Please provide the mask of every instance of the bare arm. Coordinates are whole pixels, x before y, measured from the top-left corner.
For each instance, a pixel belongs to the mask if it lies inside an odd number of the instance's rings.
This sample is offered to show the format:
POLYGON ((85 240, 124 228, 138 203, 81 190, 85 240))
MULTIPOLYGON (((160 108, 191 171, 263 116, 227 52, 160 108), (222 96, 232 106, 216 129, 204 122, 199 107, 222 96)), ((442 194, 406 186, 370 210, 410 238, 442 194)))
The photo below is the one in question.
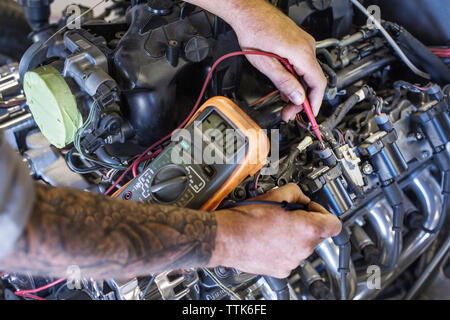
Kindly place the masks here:
POLYGON ((148 274, 159 271, 208 265, 213 250, 216 233, 216 221, 214 213, 204 212, 169 206, 149 205, 108 198, 101 195, 65 188, 55 188, 37 183, 35 205, 28 223, 13 253, 6 257, 0 265, 2 269, 43 275, 64 276, 69 265, 77 265, 83 274, 97 278, 124 277, 148 274))
MULTIPOLYGON (((224 210, 213 212, 205 212, 170 206, 149 205, 110 198, 101 195, 64 188, 55 188, 36 183, 36 201, 27 225, 13 252, 0 262, 0 269, 3 270, 64 277, 69 266, 75 265, 79 267, 82 275, 95 278, 124 278, 155 273, 160 271, 193 267, 216 266, 220 265, 237 268, 246 272, 284 277, 304 259, 310 255, 317 244, 325 237, 339 233, 340 225, 337 219, 315 203, 310 203, 310 212, 303 211, 287 212, 280 208, 269 206, 246 206, 236 210, 224 210)), ((304 196, 296 185, 290 184, 260 197, 266 200, 309 203, 309 199, 304 196)))

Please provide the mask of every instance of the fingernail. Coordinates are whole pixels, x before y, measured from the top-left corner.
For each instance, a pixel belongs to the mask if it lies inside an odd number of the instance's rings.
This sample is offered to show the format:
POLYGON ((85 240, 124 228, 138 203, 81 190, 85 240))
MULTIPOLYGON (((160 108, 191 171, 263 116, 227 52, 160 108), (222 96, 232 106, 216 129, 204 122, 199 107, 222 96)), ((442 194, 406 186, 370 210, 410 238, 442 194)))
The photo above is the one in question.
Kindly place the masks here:
POLYGON ((304 100, 304 98, 302 92, 300 90, 296 90, 289 95, 289 99, 292 103, 296 105, 300 105, 303 104, 304 100))

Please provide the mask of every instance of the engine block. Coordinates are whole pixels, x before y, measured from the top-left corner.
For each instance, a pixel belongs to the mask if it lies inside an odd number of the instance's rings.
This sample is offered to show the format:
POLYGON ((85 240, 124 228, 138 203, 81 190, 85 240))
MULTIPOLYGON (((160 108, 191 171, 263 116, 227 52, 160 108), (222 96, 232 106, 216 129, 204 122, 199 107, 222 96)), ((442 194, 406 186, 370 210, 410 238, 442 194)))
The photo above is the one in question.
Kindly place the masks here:
MULTIPOLYGON (((426 83, 406 69, 378 30, 362 26, 355 32, 351 30, 351 6, 345 1, 330 1, 326 9, 306 1, 297 1, 282 10, 306 30, 317 30, 317 57, 328 79, 328 85, 318 120, 326 145, 321 146, 301 116, 287 124, 280 119, 280 112, 284 105, 280 95, 275 95, 255 105, 251 103, 274 86, 266 78, 257 72, 242 58, 233 58, 218 69, 206 92, 207 96, 224 95, 234 100, 261 128, 278 131, 280 155, 277 174, 248 177, 234 189, 222 203, 221 208, 251 198, 291 182, 297 183, 307 195, 340 218, 348 237, 349 258, 346 272, 342 273, 342 252, 344 244, 335 239, 325 239, 316 248, 314 254, 300 264, 281 285, 286 286, 291 300, 324 299, 369 299, 394 297, 412 296, 417 289, 401 277, 407 273, 421 274, 437 254, 436 243, 449 234, 446 219, 449 189, 450 152, 448 142, 450 138, 450 87, 441 76, 426 83), (320 24, 325 20, 324 9, 336 18, 327 24, 320 24), (370 282, 374 273, 381 275, 375 284, 370 282)), ((49 43, 34 45, 27 51, 21 63, 0 66, 0 99, 10 107, 0 110, 0 126, 9 142, 22 154, 34 178, 55 186, 65 186, 102 193, 116 180, 117 174, 148 146, 169 133, 185 118, 212 63, 220 57, 239 48, 235 33, 224 21, 194 6, 174 3, 163 10, 157 10, 146 3, 131 6, 124 15, 107 25, 94 19, 83 21, 81 30, 69 30, 54 37, 49 43), (63 151, 55 149, 39 129, 28 108, 20 83, 25 73, 43 66, 51 66, 59 72, 76 99, 78 111, 87 125, 84 131, 74 136, 73 145, 82 147, 86 156, 95 157, 104 168, 83 175, 66 164, 68 158, 63 151)), ((83 279, 81 289, 69 294, 65 288, 51 293, 53 298, 116 299, 276 299, 280 283, 268 277, 243 273, 238 270, 220 267, 212 269, 173 270, 142 278, 100 281, 83 279)), ((29 289, 35 279, 29 275, 5 274, 1 276, 9 291, 29 289)), ((389 24, 393 31, 402 32, 400 26, 389 24)), ((75 164, 86 164, 81 156, 75 164)))

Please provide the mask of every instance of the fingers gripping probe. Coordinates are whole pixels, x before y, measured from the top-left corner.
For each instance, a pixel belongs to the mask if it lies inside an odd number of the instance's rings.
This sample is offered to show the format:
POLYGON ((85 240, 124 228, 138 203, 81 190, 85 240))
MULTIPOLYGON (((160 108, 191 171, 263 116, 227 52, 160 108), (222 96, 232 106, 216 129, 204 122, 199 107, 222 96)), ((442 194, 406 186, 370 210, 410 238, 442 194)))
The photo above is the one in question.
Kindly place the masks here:
MULTIPOLYGON (((305 112, 311 125, 311 129, 314 133, 318 139, 322 146, 324 146, 324 142, 322 137, 315 117, 310 104, 309 100, 307 96, 305 96, 305 99, 303 103, 303 109, 305 112)), ((306 86, 303 81, 299 78, 293 67, 289 62, 286 66, 289 72, 291 72, 302 85, 306 93, 306 86)))

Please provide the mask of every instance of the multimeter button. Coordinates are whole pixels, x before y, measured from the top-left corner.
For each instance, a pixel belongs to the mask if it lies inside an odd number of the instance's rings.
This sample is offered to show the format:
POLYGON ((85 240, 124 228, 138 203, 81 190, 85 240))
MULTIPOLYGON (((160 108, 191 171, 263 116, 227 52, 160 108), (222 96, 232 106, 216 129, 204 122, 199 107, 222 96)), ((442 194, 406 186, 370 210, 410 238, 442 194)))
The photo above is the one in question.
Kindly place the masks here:
POLYGON ((206 165, 204 166, 203 167, 203 171, 208 177, 212 177, 215 173, 215 169, 211 166, 210 165, 206 165))
POLYGON ((185 191, 187 186, 187 176, 185 170, 181 167, 173 164, 162 167, 155 175, 152 181, 150 191, 153 198, 157 201, 161 203, 171 203, 179 199, 185 191))

